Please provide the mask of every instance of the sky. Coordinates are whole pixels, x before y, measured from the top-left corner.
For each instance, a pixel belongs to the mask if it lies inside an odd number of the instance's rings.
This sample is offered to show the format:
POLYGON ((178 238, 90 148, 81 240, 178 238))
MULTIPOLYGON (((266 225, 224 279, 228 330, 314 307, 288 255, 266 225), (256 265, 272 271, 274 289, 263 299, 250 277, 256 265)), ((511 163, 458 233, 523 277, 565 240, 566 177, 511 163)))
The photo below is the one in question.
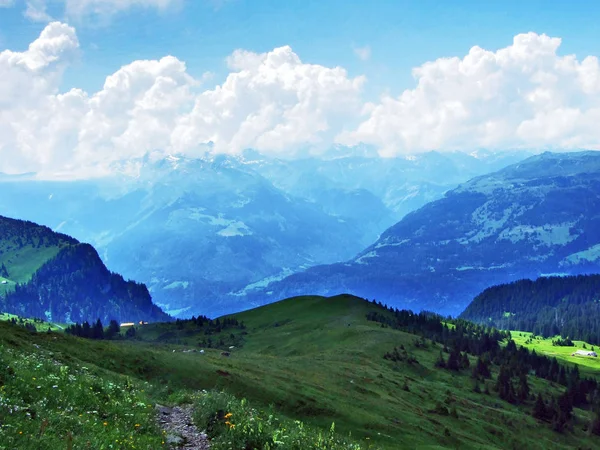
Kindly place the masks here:
POLYGON ((237 153, 249 148, 283 157, 303 152, 326 153, 334 146, 371 145, 386 157, 432 150, 530 148, 545 149, 600 148, 600 64, 600 27, 596 26, 600 3, 584 1, 374 1, 152 0, 0 0, 0 172, 15 173, 34 171, 51 176, 58 173, 86 176, 109 170, 110 163, 155 154, 201 154, 209 145, 213 152, 237 153))

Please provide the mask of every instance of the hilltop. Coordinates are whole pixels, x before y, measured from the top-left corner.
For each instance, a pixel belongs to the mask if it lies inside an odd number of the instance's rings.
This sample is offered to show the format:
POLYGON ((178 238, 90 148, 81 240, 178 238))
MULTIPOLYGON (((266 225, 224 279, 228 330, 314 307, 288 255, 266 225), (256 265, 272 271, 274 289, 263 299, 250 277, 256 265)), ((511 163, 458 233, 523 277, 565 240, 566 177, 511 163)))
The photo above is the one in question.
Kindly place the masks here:
MULTIPOLYGON (((565 389, 535 376, 529 376, 530 395, 526 401, 502 401, 495 390, 498 377, 503 370, 501 347, 497 356, 487 356, 497 362, 489 365, 492 379, 474 378, 472 369, 478 365, 478 351, 461 341, 462 358, 469 358, 471 368, 451 370, 436 367, 444 347, 454 348, 457 341, 436 316, 420 316, 391 311, 377 304, 349 295, 328 298, 316 296, 296 297, 244 312, 212 320, 202 317, 165 324, 152 324, 136 328, 136 343, 172 352, 172 365, 165 369, 158 361, 138 369, 143 372, 153 373, 171 386, 221 389, 263 405, 273 404, 288 417, 300 419, 324 428, 334 421, 337 430, 371 442, 383 448, 396 449, 400 441, 405 448, 459 447, 464 448, 549 448, 568 448, 575 443, 585 448, 593 444, 580 427, 591 417, 586 409, 577 409, 575 423, 563 434, 553 432, 550 425, 539 425, 532 416, 534 395, 557 396, 565 389), (231 356, 221 356, 221 352, 228 352, 231 356)), ((478 329, 458 321, 457 325, 477 335, 472 342, 485 342, 478 329)), ((448 353, 443 352, 443 360, 453 359, 448 353)), ((518 375, 513 380, 516 393, 518 375)))
POLYGON ((145 285, 131 281, 125 281, 123 277, 108 270, 93 247, 88 244, 83 244, 72 238, 31 222, 21 221, 0 216, 0 268, 1 274, 0 311, 30 317, 36 317, 58 322, 94 321, 99 318, 106 323, 113 319, 120 321, 146 321, 169 320, 169 316, 154 304, 145 285))

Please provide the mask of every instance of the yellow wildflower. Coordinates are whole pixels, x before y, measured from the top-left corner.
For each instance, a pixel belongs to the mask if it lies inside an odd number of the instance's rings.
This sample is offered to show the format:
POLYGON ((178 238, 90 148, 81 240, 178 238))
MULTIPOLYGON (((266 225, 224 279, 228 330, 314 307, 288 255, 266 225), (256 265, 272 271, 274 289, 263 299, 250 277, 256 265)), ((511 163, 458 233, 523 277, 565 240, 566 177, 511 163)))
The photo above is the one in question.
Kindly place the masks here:
POLYGON ((232 413, 228 413, 224 416, 226 419, 230 419, 228 418, 232 417, 232 413))
POLYGON ((109 424, 107 422, 103 422, 103 425, 106 426, 109 424))

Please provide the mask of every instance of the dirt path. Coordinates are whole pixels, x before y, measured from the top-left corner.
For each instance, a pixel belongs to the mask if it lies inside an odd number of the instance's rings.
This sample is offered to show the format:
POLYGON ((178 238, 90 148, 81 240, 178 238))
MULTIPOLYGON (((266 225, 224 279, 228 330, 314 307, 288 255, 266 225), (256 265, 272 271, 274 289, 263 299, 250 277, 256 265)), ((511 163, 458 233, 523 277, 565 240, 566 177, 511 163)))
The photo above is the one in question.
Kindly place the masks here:
POLYGON ((211 447, 207 436, 198 429, 194 424, 192 418, 193 408, 190 406, 175 407, 171 408, 159 405, 155 405, 158 412, 158 422, 161 429, 165 431, 165 441, 171 450, 187 449, 202 450, 207 450, 211 447))

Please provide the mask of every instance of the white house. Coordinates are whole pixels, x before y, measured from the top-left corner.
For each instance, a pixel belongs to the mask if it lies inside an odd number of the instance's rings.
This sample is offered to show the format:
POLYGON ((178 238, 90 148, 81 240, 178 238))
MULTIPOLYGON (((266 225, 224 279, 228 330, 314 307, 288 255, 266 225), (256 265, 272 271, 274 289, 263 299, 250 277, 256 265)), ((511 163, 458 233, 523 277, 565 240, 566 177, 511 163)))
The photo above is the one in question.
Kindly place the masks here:
POLYGON ((582 356, 593 357, 597 357, 597 353, 593 351, 583 350, 577 350, 577 351, 571 354, 571 356, 582 356))
POLYGON ((0 284, 4 285, 8 284, 8 281, 6 280, 2 280, 0 284))

